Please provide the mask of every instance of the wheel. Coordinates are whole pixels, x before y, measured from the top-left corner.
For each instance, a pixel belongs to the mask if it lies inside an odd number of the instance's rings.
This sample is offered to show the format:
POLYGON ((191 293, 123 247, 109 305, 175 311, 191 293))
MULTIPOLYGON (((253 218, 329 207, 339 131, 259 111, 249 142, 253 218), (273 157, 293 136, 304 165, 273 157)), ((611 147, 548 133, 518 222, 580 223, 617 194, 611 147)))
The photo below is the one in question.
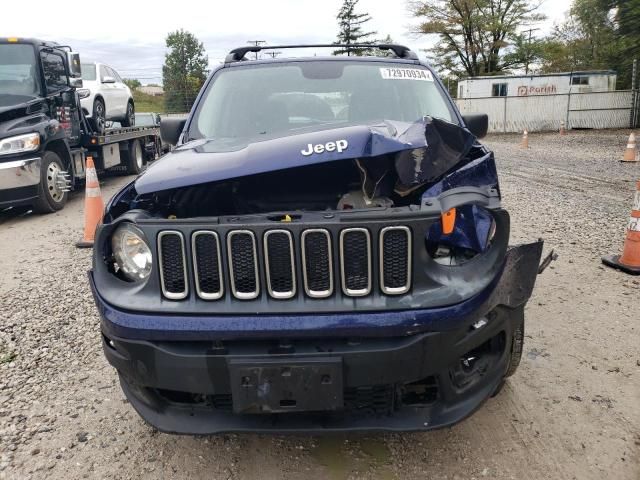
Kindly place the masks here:
POLYGON ((491 396, 494 397, 498 395, 503 388, 506 382, 506 379, 515 373, 521 361, 523 351, 524 335, 524 311, 521 307, 516 313, 516 320, 517 324, 513 332, 510 356, 507 370, 503 378, 494 391, 491 396))
POLYGON ((68 194, 68 186, 67 173, 59 156, 53 152, 49 151, 44 153, 41 164, 41 179, 38 188, 38 197, 34 205, 34 210, 39 213, 51 213, 62 209, 67 202, 68 194))
POLYGON ((127 109, 126 114, 122 121, 121 120, 121 125, 124 127, 131 127, 135 125, 135 109, 133 101, 130 100, 127 105, 127 109))
POLYGON ((93 111, 91 120, 92 126, 95 132, 99 135, 103 135, 105 131, 106 125, 106 110, 105 105, 103 100, 99 98, 95 98, 93 106, 93 111))
POLYGON ((514 330, 512 339, 511 352, 508 368, 505 374, 505 378, 512 376, 516 371, 521 361, 523 351, 524 335, 524 318, 523 311, 521 308, 520 313, 521 317, 518 322, 514 330))
POLYGON ((129 144, 129 148, 127 158, 127 174, 137 174, 141 173, 144 167, 144 157, 143 150, 141 144, 139 140, 132 140, 129 144))

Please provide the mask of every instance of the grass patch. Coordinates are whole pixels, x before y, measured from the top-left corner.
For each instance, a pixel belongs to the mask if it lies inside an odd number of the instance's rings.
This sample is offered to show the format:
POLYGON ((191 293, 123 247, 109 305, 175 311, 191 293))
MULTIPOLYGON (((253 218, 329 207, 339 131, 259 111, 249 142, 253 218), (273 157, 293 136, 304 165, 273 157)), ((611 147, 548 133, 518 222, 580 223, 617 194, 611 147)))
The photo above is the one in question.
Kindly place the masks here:
POLYGON ((156 96, 152 96, 136 90, 134 90, 133 95, 135 106, 136 112, 148 112, 163 113, 165 112, 164 99, 164 95, 156 96))
POLYGON ((0 356, 0 364, 10 363, 11 362, 17 357, 17 353, 13 352, 9 352, 0 356))

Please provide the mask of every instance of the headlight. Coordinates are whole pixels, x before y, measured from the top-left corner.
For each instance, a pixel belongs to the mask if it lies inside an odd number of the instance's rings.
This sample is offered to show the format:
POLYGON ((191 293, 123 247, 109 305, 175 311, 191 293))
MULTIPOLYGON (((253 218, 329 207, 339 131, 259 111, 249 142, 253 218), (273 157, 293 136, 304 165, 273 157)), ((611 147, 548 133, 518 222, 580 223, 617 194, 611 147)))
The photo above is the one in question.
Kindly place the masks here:
POLYGON ((464 205, 453 210, 452 219, 443 214, 442 221, 433 224, 427 233, 425 245, 430 256, 439 264, 451 266, 462 265, 475 257, 488 251, 494 238, 496 230, 496 223, 491 213, 482 207, 475 205, 464 205), (447 225, 448 220, 453 223, 447 225))
POLYGON ((145 240, 144 235, 138 228, 127 222, 118 226, 112 236, 112 251, 115 258, 118 269, 126 278, 132 281, 138 281, 146 279, 150 274, 152 266, 152 254, 148 245, 145 240))
POLYGON ((34 151, 38 149, 40 145, 40 137, 38 133, 32 133, 28 134, 11 137, 0 140, 0 155, 13 154, 34 151))
POLYGON ((78 89, 77 91, 80 99, 86 98, 90 96, 91 93, 89 89, 78 89))

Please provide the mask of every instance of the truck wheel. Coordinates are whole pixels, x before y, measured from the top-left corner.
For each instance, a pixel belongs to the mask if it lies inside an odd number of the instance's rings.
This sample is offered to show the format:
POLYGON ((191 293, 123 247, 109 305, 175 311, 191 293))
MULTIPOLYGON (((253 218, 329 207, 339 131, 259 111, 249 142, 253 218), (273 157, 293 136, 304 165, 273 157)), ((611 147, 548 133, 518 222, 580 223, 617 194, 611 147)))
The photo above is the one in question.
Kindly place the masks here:
POLYGON ((38 190, 38 197, 34 205, 34 210, 39 213, 51 213, 62 209, 66 203, 68 198, 68 193, 66 189, 66 183, 65 170, 62 162, 59 156, 53 152, 49 151, 44 153, 41 164, 41 178, 38 190))
POLYGON ((131 127, 135 125, 135 109, 133 101, 130 100, 127 105, 127 109, 126 114, 122 121, 121 120, 121 125, 124 127, 131 127))
POLYGON ((144 167, 144 156, 140 141, 138 140, 132 140, 129 144, 127 159, 127 174, 137 174, 141 173, 144 167))
POLYGON ((103 135, 105 131, 106 125, 106 110, 105 105, 103 100, 96 98, 93 104, 93 111, 91 120, 92 126, 97 135, 103 135))

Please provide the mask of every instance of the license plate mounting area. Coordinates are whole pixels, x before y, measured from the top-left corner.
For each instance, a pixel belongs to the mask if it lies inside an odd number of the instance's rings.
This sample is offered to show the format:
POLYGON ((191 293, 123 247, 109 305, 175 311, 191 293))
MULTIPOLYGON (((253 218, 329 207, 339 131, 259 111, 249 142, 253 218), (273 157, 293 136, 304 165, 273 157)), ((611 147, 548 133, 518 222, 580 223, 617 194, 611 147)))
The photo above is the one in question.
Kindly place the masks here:
POLYGON ((228 363, 234 413, 272 413, 314 411, 335 411, 343 408, 343 390, 342 359, 338 357, 324 358, 311 358, 295 359, 288 358, 274 359, 230 359, 228 363))

